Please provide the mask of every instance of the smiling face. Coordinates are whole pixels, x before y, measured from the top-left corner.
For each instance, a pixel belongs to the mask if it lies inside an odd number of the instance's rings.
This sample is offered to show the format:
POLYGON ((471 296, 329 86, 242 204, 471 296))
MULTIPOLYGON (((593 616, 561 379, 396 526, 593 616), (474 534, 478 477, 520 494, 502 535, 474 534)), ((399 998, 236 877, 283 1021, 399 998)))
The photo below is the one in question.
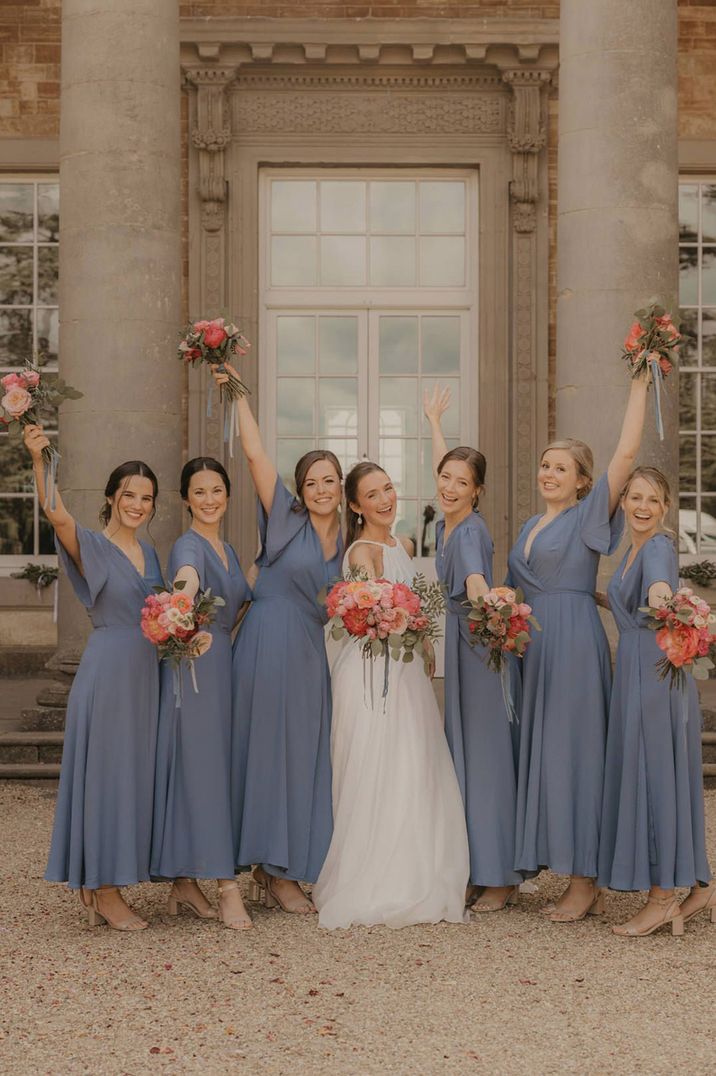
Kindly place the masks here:
POLYGON ((310 513, 320 516, 326 516, 336 512, 341 502, 342 490, 340 478, 333 464, 329 460, 319 459, 309 469, 300 492, 304 505, 310 513))
POLYGON ((206 525, 216 524, 222 519, 226 511, 228 500, 226 488, 220 474, 210 469, 205 469, 196 472, 190 478, 186 502, 191 511, 192 519, 206 525))
POLYGON ((538 487, 543 498, 547 504, 568 505, 575 503, 578 498, 579 491, 586 483, 586 479, 579 474, 575 459, 567 449, 549 449, 543 454, 538 473, 538 487))
POLYGON ((124 480, 117 491, 112 497, 107 499, 111 509, 110 524, 135 530, 151 519, 154 508, 154 494, 152 481, 146 477, 135 475, 124 480))
POLYGON ((663 524, 667 507, 658 488, 644 477, 637 475, 630 482, 621 502, 625 515, 626 522, 633 536, 645 540, 657 533, 663 524))
POLYGON ((438 503, 440 509, 446 517, 454 516, 461 517, 471 512, 482 487, 476 486, 471 468, 464 460, 449 459, 443 466, 438 475, 437 481, 438 503))
POLYGON ((391 527, 395 519, 397 499, 396 491, 388 475, 381 470, 375 470, 362 477, 358 484, 355 501, 350 506, 355 513, 363 516, 365 525, 373 525, 379 527, 391 527))

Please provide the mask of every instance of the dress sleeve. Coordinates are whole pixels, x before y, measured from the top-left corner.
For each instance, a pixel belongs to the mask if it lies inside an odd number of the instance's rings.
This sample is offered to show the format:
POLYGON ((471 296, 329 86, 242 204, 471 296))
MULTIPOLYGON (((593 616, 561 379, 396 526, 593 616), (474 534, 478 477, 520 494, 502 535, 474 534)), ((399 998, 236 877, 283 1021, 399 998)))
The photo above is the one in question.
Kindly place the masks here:
POLYGON ((306 509, 294 510, 298 502, 277 476, 271 511, 267 514, 259 500, 258 509, 258 521, 261 545, 261 551, 257 560, 258 565, 264 566, 272 564, 297 534, 303 529, 307 521, 306 509))
POLYGON ((618 507, 610 519, 609 512, 609 492, 608 477, 606 472, 597 482, 586 498, 578 504, 577 509, 580 519, 580 530, 582 539, 588 548, 599 554, 610 555, 615 551, 622 537, 624 522, 622 509, 618 507))
POLYGON ((491 566, 486 547, 487 541, 477 525, 468 525, 450 536, 448 546, 455 540, 455 546, 449 551, 451 558, 451 572, 447 583, 450 597, 455 598, 466 592, 466 579, 471 575, 476 574, 484 576, 489 585, 491 577, 491 566))
POLYGON ((642 557, 642 599, 647 603, 649 589, 654 583, 665 582, 675 591, 678 586, 678 573, 676 552, 673 543, 667 535, 659 534, 650 539, 644 546, 642 557))
POLYGON ((202 590, 206 589, 206 580, 205 551, 199 539, 188 531, 173 544, 169 559, 167 584, 171 588, 178 569, 186 566, 194 568, 199 578, 199 585, 202 590))
POLYGON ((76 535, 80 551, 82 569, 81 573, 56 535, 55 544, 59 560, 67 575, 79 600, 88 610, 93 607, 108 577, 108 556, 107 541, 99 534, 76 523, 76 535))

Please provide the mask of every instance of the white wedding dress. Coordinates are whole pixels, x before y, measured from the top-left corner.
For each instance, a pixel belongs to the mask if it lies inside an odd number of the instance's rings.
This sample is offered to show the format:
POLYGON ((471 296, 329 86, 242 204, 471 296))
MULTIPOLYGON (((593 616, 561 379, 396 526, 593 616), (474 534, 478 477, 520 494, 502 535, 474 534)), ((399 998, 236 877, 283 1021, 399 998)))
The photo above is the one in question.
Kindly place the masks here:
MULTIPOLYGON (((344 641, 332 667, 333 712, 331 741, 334 827, 330 848, 312 896, 319 913, 319 926, 330 928, 382 924, 393 927, 442 921, 465 922, 464 902, 469 873, 469 852, 462 799, 432 686, 419 656, 410 664, 390 660, 388 696, 383 699, 384 659, 374 661, 372 705, 370 673, 357 642, 349 638, 344 641)), ((394 547, 383 545, 383 577, 395 582, 412 583, 413 573, 410 558, 400 542, 394 547)), ((349 567, 348 549, 343 564, 344 574, 349 567)))

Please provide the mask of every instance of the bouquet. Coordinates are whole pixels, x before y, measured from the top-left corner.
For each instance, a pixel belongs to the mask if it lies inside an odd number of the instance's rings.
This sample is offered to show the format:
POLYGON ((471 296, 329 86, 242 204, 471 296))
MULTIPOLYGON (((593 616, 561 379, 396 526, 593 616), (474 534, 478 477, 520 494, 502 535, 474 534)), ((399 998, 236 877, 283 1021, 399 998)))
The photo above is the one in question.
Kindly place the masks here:
MULTIPOLYGON (((49 407, 56 407, 66 399, 81 399, 83 394, 60 379, 52 385, 43 382, 38 365, 26 360, 24 368, 20 373, 9 373, 0 379, 4 394, 0 400, 0 407, 4 413, 0 415, 0 422, 6 426, 10 437, 20 437, 23 426, 40 424, 38 410, 49 407)), ((50 502, 51 508, 55 508, 55 492, 59 454, 55 446, 45 446, 42 455, 45 467, 46 504, 50 502)))
POLYGON ((206 629, 215 618, 217 609, 225 604, 224 599, 218 596, 213 596, 210 589, 198 592, 194 601, 180 592, 185 586, 184 581, 176 581, 174 591, 169 591, 162 587, 154 587, 154 594, 148 596, 141 613, 141 629, 144 636, 157 647, 159 658, 168 660, 174 667, 174 685, 176 705, 180 705, 182 694, 181 665, 185 660, 190 669, 194 691, 198 693, 194 664, 194 660, 208 651, 212 644, 212 634, 206 629))
POLYGON ((660 608, 646 607, 641 609, 649 618, 647 626, 656 631, 656 641, 665 656, 656 663, 660 681, 670 675, 671 687, 686 688, 686 672, 690 672, 696 679, 708 679, 709 672, 714 666, 714 657, 716 653, 716 634, 714 630, 716 619, 708 603, 699 598, 690 587, 681 587, 660 608))
POLYGON ((501 676, 504 698, 510 722, 515 719, 516 713, 509 680, 509 669, 504 655, 511 653, 519 658, 523 657, 531 640, 531 628, 541 629, 528 604, 524 603, 522 591, 503 586, 490 589, 486 594, 465 603, 471 608, 467 616, 472 645, 483 645, 487 651, 487 666, 501 676))
MULTIPOLYGON (((224 390, 231 406, 225 417, 224 439, 229 445, 229 454, 233 458, 233 435, 238 432, 238 414, 235 404, 238 399, 249 394, 249 390, 240 379, 227 371, 223 363, 233 355, 247 355, 250 345, 237 326, 232 323, 226 323, 222 317, 211 320, 201 320, 188 324, 178 347, 178 357, 188 364, 203 362, 218 366, 221 372, 227 374, 229 381, 220 389, 220 397, 223 401, 224 390)), ((210 388, 206 413, 211 417, 212 409, 212 386, 210 388)))
POLYGON ((444 599, 440 585, 435 582, 429 584, 421 574, 416 574, 412 586, 401 583, 392 583, 385 579, 373 579, 354 577, 336 583, 327 594, 326 603, 332 638, 338 640, 348 635, 358 640, 365 660, 371 659, 371 687, 372 683, 372 659, 385 658, 383 698, 387 697, 389 672, 389 658, 406 663, 412 662, 416 653, 421 656, 428 674, 432 657, 432 648, 429 644, 439 637, 438 618, 444 607, 444 599))
POLYGON ((663 380, 671 371, 676 361, 676 352, 684 339, 677 328, 671 315, 661 306, 653 302, 647 308, 636 311, 635 316, 637 320, 633 323, 625 340, 622 356, 629 364, 632 378, 638 376, 648 368, 651 372, 655 391, 655 407, 657 427, 660 439, 664 439, 663 423, 661 413, 661 389, 663 380))

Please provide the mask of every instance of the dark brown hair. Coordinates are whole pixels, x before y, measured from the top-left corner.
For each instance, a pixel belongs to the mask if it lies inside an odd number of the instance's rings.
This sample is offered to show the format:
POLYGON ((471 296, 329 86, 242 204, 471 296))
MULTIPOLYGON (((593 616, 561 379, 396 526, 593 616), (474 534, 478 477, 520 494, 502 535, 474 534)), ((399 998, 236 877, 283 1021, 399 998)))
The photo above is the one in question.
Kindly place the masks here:
MULTIPOLYGON (((466 463, 470 471, 475 486, 478 491, 485 485, 486 465, 486 460, 483 454, 477 450, 468 446, 457 446, 446 453, 440 461, 437 467, 437 473, 440 474, 447 463, 453 460, 466 463)), ((473 499, 473 510, 477 510, 479 503, 479 491, 473 499)))
MULTIPOLYGON (((183 467, 180 478, 180 495, 183 501, 187 501, 191 477, 204 470, 212 471, 218 474, 222 481, 228 498, 231 492, 231 485, 228 473, 221 462, 212 457, 197 457, 188 461, 183 467)), ((188 513, 192 516, 191 508, 187 505, 188 513)))
POLYGON ((158 484, 156 476, 149 466, 141 461, 127 461, 113 470, 108 478, 104 492, 105 501, 99 513, 99 521, 106 527, 110 522, 112 510, 112 506, 107 502, 107 498, 111 498, 119 491, 124 492, 129 482, 123 480, 136 476, 148 478, 152 484, 153 496, 153 507, 149 522, 153 519, 156 511, 156 500, 158 496, 158 484))
POLYGON ((346 477, 345 484, 346 518, 346 550, 356 540, 362 529, 362 523, 359 525, 359 516, 353 509, 351 503, 356 501, 359 485, 362 479, 373 472, 381 472, 387 476, 387 472, 377 464, 368 460, 357 463, 353 466, 346 477))
POLYGON ((309 470, 316 463, 320 461, 326 461, 332 465, 337 474, 339 481, 343 482, 343 474, 341 465, 337 457, 332 451, 325 449, 316 449, 304 454, 298 461, 295 467, 294 478, 297 497, 300 503, 295 506, 295 510, 300 511, 304 508, 302 493, 309 470))

